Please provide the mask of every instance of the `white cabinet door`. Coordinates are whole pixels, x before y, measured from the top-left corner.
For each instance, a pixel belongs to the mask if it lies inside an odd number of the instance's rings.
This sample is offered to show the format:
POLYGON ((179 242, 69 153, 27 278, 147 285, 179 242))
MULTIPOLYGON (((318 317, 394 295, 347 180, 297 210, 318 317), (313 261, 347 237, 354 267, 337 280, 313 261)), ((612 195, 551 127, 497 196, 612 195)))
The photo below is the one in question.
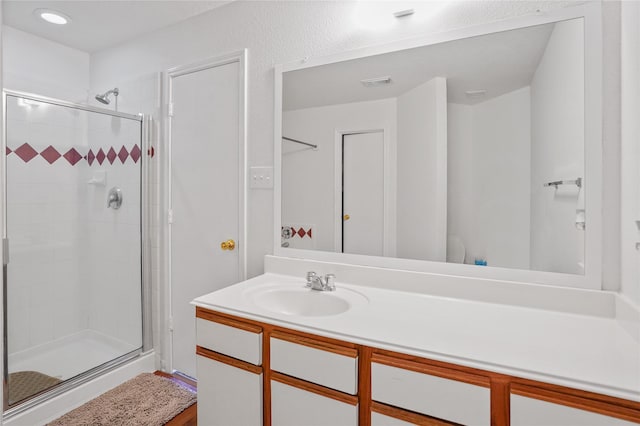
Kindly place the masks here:
POLYGON ((271 338, 271 369, 301 379, 353 395, 357 394, 358 383, 357 372, 358 358, 346 356, 327 351, 306 346, 275 338, 271 338))
POLYGON ((551 425, 574 426, 627 426, 638 425, 629 421, 622 420, 591 412, 548 402, 522 396, 511 394, 511 426, 544 426, 551 425))
POLYGON ((358 405, 353 405, 278 382, 271 381, 271 402, 272 426, 356 426, 358 422, 358 405))
POLYGON ((409 410, 444 420, 477 426, 484 425, 490 425, 490 392, 488 388, 467 383, 442 378, 373 362, 372 367, 372 399, 379 402, 409 410))
POLYGON ((198 390, 198 424, 208 426, 262 426, 262 374, 257 374, 238 368, 201 356, 197 356, 198 390))

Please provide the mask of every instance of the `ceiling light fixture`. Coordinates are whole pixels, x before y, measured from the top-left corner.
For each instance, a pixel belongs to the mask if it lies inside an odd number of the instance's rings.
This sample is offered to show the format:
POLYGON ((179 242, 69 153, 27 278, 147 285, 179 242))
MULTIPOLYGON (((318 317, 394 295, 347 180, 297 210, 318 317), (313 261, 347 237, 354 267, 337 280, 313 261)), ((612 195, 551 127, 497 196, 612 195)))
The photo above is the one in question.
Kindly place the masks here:
POLYGON ((360 81, 365 87, 373 87, 385 85, 390 84, 392 81, 390 76, 384 76, 386 77, 381 77, 368 79, 364 79, 360 81))
POLYGON ((35 9, 34 14, 43 20, 49 23, 57 25, 65 25, 71 22, 71 18, 68 16, 60 12, 48 9, 35 9))

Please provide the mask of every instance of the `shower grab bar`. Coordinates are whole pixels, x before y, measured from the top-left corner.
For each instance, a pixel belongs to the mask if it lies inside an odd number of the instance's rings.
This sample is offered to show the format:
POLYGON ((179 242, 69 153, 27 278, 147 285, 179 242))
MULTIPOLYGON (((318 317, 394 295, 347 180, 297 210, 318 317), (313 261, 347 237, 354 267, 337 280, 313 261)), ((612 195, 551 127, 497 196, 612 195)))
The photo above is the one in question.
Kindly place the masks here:
POLYGON ((582 179, 583 178, 579 177, 577 179, 573 180, 561 180, 544 183, 543 186, 546 187, 554 186, 556 190, 560 185, 575 185, 579 188, 583 187, 582 186, 582 179))
POLYGON ((312 147, 313 149, 317 149, 318 147, 318 145, 309 143, 294 139, 283 136, 282 135, 282 139, 296 143, 297 143, 312 147))

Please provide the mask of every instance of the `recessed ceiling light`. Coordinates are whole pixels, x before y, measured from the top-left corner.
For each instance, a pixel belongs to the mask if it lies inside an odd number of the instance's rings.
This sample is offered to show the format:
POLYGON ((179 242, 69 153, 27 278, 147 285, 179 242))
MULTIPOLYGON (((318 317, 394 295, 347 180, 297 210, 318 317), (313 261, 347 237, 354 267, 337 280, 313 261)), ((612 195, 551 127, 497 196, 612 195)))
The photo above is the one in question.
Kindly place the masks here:
POLYGON ((373 87, 385 85, 390 84, 392 81, 390 76, 384 76, 386 77, 381 77, 368 79, 364 79, 360 81, 365 87, 373 87))
POLYGON ((67 24, 71 22, 71 18, 68 16, 60 12, 48 9, 36 9, 34 12, 35 15, 47 22, 58 25, 63 25, 67 24))

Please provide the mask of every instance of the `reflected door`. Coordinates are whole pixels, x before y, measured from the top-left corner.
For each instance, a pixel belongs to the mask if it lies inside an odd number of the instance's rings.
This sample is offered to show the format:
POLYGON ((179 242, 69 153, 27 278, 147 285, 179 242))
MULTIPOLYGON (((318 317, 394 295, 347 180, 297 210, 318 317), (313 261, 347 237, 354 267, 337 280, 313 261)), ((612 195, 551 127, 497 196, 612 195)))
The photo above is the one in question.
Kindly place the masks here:
POLYGON ((240 172, 239 168, 241 147, 240 138, 240 62, 233 62, 181 74, 171 77, 171 101, 173 105, 171 120, 171 207, 172 211, 171 238, 171 271, 172 369, 192 377, 196 377, 195 334, 195 312, 191 302, 194 298, 241 281, 240 250, 240 172), (235 247, 229 240, 238 243, 235 247))
POLYGON ((345 253, 383 256, 384 246, 384 144, 383 131, 367 133, 347 134, 343 135, 342 142, 343 165, 342 174, 342 250, 345 253))

